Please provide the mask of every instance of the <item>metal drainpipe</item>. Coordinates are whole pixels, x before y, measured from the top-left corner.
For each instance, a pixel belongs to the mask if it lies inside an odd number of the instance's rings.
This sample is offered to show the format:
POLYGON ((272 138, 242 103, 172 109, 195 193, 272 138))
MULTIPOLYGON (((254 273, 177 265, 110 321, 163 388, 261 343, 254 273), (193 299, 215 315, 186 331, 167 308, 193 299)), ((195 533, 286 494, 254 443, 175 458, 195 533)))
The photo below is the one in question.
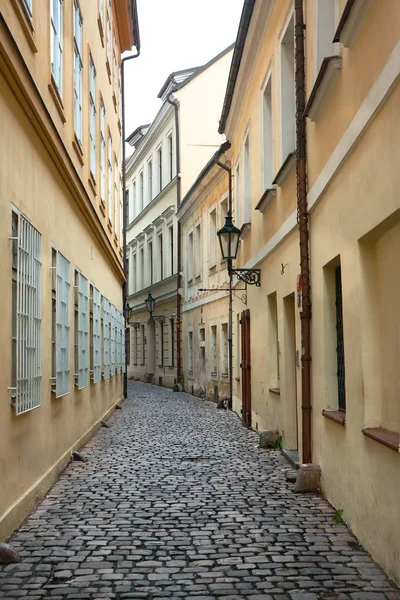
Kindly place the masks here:
POLYGON ((127 341, 129 342, 128 332, 130 328, 126 326, 126 320, 127 316, 126 312, 127 296, 127 283, 128 279, 127 266, 126 229, 128 224, 127 221, 127 211, 125 198, 126 196, 126 161, 125 140, 126 134, 125 111, 125 85, 124 68, 125 62, 139 57, 140 53, 140 43, 137 47, 137 52, 131 56, 123 58, 121 62, 121 75, 122 127, 122 165, 123 187, 123 267, 125 278, 122 288, 123 310, 125 326, 125 369, 123 385, 123 394, 125 399, 127 398, 128 378, 128 363, 127 359, 129 354, 127 346, 127 341))
POLYGON ((303 13, 303 0, 295 0, 295 70, 296 104, 297 157, 296 164, 297 194, 297 205, 299 232, 301 285, 302 295, 301 330, 301 341, 302 345, 301 360, 302 367, 301 371, 302 403, 302 462, 308 464, 312 462, 311 411, 312 411, 311 394, 311 296, 310 269, 309 244, 309 223, 307 189, 307 160, 305 106, 305 66, 304 33, 305 27, 303 13))
MULTIPOLYGON (((181 338, 181 296, 180 292, 181 282, 181 225, 179 221, 177 223, 177 285, 176 310, 177 320, 176 327, 177 349, 177 362, 176 385, 174 388, 175 391, 179 391, 179 387, 182 382, 181 371, 182 373, 181 338)), ((167 99, 168 103, 174 107, 175 115, 176 147, 176 161, 177 183, 177 209, 178 211, 181 201, 181 184, 180 161, 180 139, 179 116, 179 103, 171 98, 173 91, 168 94, 167 99)))
MULTIPOLYGON (((228 322, 228 335, 229 363, 229 393, 228 408, 232 411, 233 395, 233 302, 232 279, 232 259, 228 259, 227 263, 229 279, 229 299, 228 322)), ((228 200, 228 215, 232 216, 232 169, 220 161, 216 161, 216 164, 227 172, 229 177, 228 200)))

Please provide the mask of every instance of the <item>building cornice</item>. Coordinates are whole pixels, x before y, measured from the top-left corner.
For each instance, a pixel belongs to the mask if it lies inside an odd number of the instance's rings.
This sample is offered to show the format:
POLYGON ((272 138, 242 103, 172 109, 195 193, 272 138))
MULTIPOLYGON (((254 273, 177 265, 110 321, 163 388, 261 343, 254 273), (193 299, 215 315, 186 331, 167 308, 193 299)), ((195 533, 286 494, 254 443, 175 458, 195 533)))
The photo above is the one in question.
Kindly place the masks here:
POLYGON ((31 74, 0 11, 0 69, 20 105, 42 142, 50 158, 75 202, 85 219, 116 274, 122 283, 125 279, 122 264, 114 247, 103 226, 99 216, 75 167, 68 151, 54 123, 31 74))

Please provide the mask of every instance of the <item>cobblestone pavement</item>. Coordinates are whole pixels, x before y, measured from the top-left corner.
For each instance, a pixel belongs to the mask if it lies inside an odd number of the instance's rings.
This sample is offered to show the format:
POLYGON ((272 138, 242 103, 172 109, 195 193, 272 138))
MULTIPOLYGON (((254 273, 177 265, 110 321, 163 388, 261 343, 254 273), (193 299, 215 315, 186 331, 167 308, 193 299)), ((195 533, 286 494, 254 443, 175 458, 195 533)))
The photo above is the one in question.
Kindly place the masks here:
POLYGON ((284 472, 291 469, 279 452, 257 449, 257 434, 246 429, 235 414, 217 410, 214 404, 145 384, 131 383, 129 400, 109 419, 110 428, 101 428, 83 450, 89 459, 87 463, 71 463, 42 503, 12 538, 11 543, 24 556, 21 563, 0 569, 0 597, 12 600, 19 598, 64 600, 188 598, 198 600, 250 598, 254 600, 400 600, 400 594, 343 525, 332 523, 333 509, 320 497, 294 495, 293 484, 286 481, 284 472))

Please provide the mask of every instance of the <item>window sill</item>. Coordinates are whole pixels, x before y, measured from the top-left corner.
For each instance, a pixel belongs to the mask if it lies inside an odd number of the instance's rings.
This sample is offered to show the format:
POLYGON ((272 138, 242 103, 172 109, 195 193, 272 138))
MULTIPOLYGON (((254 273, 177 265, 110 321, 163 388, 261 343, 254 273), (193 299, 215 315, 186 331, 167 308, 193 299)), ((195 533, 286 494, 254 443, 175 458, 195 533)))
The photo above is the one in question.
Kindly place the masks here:
POLYGON ((120 118, 118 118, 118 127, 120 135, 122 134, 122 127, 120 118))
POLYGON ((58 112, 60 116, 63 123, 63 125, 66 121, 65 111, 61 96, 57 86, 54 80, 53 76, 51 76, 51 82, 48 86, 48 88, 56 106, 58 112))
POLYGON ((110 64, 108 60, 108 57, 106 60, 106 66, 109 82, 111 85, 111 71, 110 64))
POLYGON ((371 4, 371 0, 348 0, 345 6, 333 40, 334 43, 341 42, 346 47, 351 47, 360 28, 367 11, 371 4))
POLYGON ((256 206, 255 209, 256 210, 260 211, 261 213, 265 213, 264 212, 271 202, 276 196, 276 188, 270 188, 266 189, 256 206))
POLYGON ((209 272, 211 273, 215 273, 216 271, 216 264, 213 265, 209 267, 209 272))
POLYGON ((38 49, 36 43, 36 36, 32 21, 32 18, 28 14, 23 4, 23 0, 12 0, 12 4, 22 28, 25 36, 30 47, 33 53, 37 53, 38 49))
POLYGON ((240 239, 244 239, 251 230, 251 223, 249 222, 247 222, 243 224, 240 229, 240 239))
POLYGON ((73 147, 76 153, 80 163, 83 167, 84 163, 84 156, 81 144, 75 134, 72 143, 73 147))
POLYGON ((200 275, 196 275, 195 280, 196 284, 197 283, 201 281, 201 275, 199 274, 200 275))
POLYGON ((268 390, 271 394, 278 395, 280 396, 281 390, 280 392, 280 388, 269 388, 269 390, 268 390))
POLYGON ((100 203, 100 210, 104 217, 106 216, 106 208, 105 204, 102 199, 100 203))
POLYGON ((193 279, 189 279, 187 283, 188 287, 191 287, 192 286, 194 282, 193 283, 193 279))
POLYGON ((362 432, 365 436, 370 438, 400 453, 400 433, 391 431, 380 427, 374 428, 363 428, 362 432))
POLYGON ((97 185, 95 180, 91 172, 90 172, 88 180, 90 186, 95 196, 97 195, 97 185))
POLYGON ((104 38, 104 28, 99 15, 97 20, 100 36, 102 47, 104 48, 105 43, 104 38))
POLYGON ((216 372, 211 372, 210 377, 210 379, 214 380, 218 380, 218 373, 216 372))
POLYGON ((112 223, 110 219, 111 218, 108 218, 107 225, 108 228, 111 233, 112 231, 112 223))
POLYGON ((224 379, 228 379, 229 375, 227 373, 223 373, 222 375, 221 373, 221 378, 224 379))
POLYGON ((117 236, 114 232, 114 243, 118 248, 119 244, 119 241, 117 236))
POLYGON ((338 410, 323 410, 322 413, 323 416, 345 427, 346 425, 346 414, 344 411, 338 410))
POLYGON ((315 122, 318 118, 325 102, 330 92, 332 87, 338 76, 341 68, 342 60, 340 56, 332 56, 324 58, 308 101, 304 113, 304 117, 309 117, 311 121, 315 122))
POLYGON ((292 171, 295 165, 295 160, 296 154, 294 150, 288 154, 281 167, 278 171, 272 184, 281 187, 285 182, 288 176, 292 171))
POLYGON ((113 98, 112 96, 115 111, 117 114, 117 99, 115 94, 113 91, 113 98))

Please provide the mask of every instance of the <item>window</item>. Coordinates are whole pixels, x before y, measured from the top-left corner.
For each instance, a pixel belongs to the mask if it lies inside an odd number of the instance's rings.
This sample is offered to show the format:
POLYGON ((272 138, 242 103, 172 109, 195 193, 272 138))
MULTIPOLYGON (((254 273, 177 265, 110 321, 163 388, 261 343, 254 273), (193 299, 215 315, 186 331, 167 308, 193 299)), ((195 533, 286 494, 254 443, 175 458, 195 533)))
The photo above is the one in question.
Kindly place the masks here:
POLYGON ((217 344, 217 325, 212 325, 210 329, 210 345, 211 367, 211 376, 217 377, 218 369, 217 344))
POLYGON ((53 314, 52 343, 53 347, 52 360, 52 390, 55 394, 56 398, 66 395, 70 392, 70 376, 71 372, 70 357, 70 263, 58 250, 52 249, 52 270, 53 288, 52 295, 53 314))
POLYGON ((172 132, 168 137, 168 144, 169 168, 169 180, 172 181, 173 177, 173 143, 172 132))
POLYGON ((79 390, 88 386, 89 380, 88 345, 89 327, 88 281, 79 270, 75 270, 75 326, 74 330, 75 336, 75 372, 74 370, 75 384, 79 390))
MULTIPOLYGON (((104 0, 99 0, 99 20, 101 27, 102 31, 103 30, 104 18, 104 0)), ((103 37, 103 34, 102 35, 103 37)))
POLYGON ((139 175, 139 212, 143 212, 144 194, 144 180, 143 171, 141 171, 139 175))
POLYGON ((314 21, 316 25, 316 32, 314 44, 314 81, 319 71, 324 58, 333 56, 338 53, 336 50, 337 45, 332 42, 334 37, 338 21, 339 11, 338 0, 314 0, 314 21))
POLYGON ((240 183, 241 185, 240 176, 240 159, 236 166, 235 173, 235 222, 236 226, 240 228, 242 223, 241 218, 241 193, 240 183))
POLYGON ((103 296, 101 298, 102 324, 102 374, 104 379, 110 379, 110 304, 108 300, 103 296))
POLYGON ((119 227, 120 243, 122 246, 123 229, 124 225, 123 218, 123 212, 122 191, 122 184, 120 180, 119 185, 120 192, 119 197, 120 198, 119 205, 119 227))
POLYGON ((80 144, 82 144, 82 74, 83 70, 82 55, 82 19, 79 6, 76 0, 75 0, 74 5, 74 121, 75 135, 80 144))
POLYGON ((118 164, 116 158, 114 154, 114 232, 115 236, 117 235, 118 227, 118 164))
POLYGON ((110 308, 110 373, 111 377, 115 375, 116 369, 116 331, 115 312, 115 308, 111 303, 110 308))
POLYGON ((125 202, 126 220, 127 224, 129 224, 130 214, 130 209, 129 205, 130 195, 129 190, 128 188, 125 192, 125 202))
POLYGON ((92 321, 91 362, 91 379, 96 385, 101 379, 101 320, 100 316, 101 306, 101 298, 99 290, 93 286, 91 286, 92 293, 91 302, 92 321))
POLYGON ((250 170, 250 146, 249 135, 247 135, 244 145, 244 204, 243 219, 244 223, 249 223, 251 219, 250 217, 251 211, 251 194, 250 183, 251 179, 250 170))
POLYGON ((187 261, 188 283, 191 283, 193 279, 194 268, 193 267, 194 254, 194 250, 193 231, 189 233, 188 238, 188 248, 187 261))
POLYGON ((90 104, 90 172, 94 179, 96 178, 96 72, 91 54, 89 58, 90 82, 89 90, 90 104))
POLYGON ((175 322, 173 318, 169 320, 169 356, 170 358, 169 363, 171 367, 174 367, 175 363, 175 322))
POLYGON ((137 200, 137 187, 136 180, 135 182, 134 180, 132 190, 133 188, 132 199, 132 205, 133 209, 132 214, 132 218, 135 218, 138 213, 137 200))
POLYGON ((279 344, 278 321, 277 302, 277 294, 274 292, 268 296, 268 321, 269 325, 268 330, 268 336, 269 352, 268 356, 269 360, 270 388, 279 388, 280 370, 280 366, 279 362, 280 357, 279 344))
POLYGON ((169 237, 170 255, 169 260, 170 258, 169 265, 169 273, 171 276, 174 272, 174 235, 173 226, 169 226, 169 237))
POLYGON ((107 0, 107 18, 106 37, 107 59, 108 67, 110 73, 111 57, 111 0, 107 0))
POLYGON ((131 294, 135 293, 137 288, 136 286, 137 274, 137 255, 135 252, 132 257, 132 277, 130 277, 131 286, 130 289, 131 294))
POLYGON ((281 162, 283 163, 290 153, 294 152, 296 143, 295 138, 295 72, 294 35, 294 16, 292 16, 285 32, 282 38, 280 48, 281 70, 280 74, 281 80, 281 92, 280 96, 281 112, 281 162))
POLYGON ((336 352, 337 372, 338 406, 339 410, 346 411, 345 371, 344 348, 343 321, 343 309, 342 286, 341 266, 340 265, 335 268, 335 295, 336 317, 336 352))
POLYGON ((12 267, 12 280, 11 284, 12 298, 11 330, 12 334, 11 341, 11 403, 17 416, 40 406, 41 400, 41 301, 40 291, 42 243, 41 235, 31 224, 28 220, 19 213, 12 211, 12 233, 11 237, 12 267))
POLYGON ((159 322, 158 324, 159 338, 159 351, 158 356, 159 360, 158 362, 158 366, 164 366, 164 322, 159 322))
POLYGON ((62 94, 62 86, 63 70, 62 65, 63 43, 63 0, 50 0, 51 12, 51 69, 54 82, 61 96, 62 94))
POLYGON ((162 163, 163 161, 162 150, 162 146, 161 146, 157 149, 158 169, 158 188, 159 192, 161 192, 163 188, 163 167, 162 163))
POLYGON ((205 338, 205 328, 206 327, 202 326, 199 329, 199 339, 200 355, 199 353, 200 359, 200 371, 202 376, 204 376, 205 372, 205 363, 206 365, 205 356, 206 345, 205 338))
POLYGON ((221 326, 221 377, 228 377, 228 373, 229 359, 228 361, 229 354, 228 331, 228 324, 224 322, 221 326))
POLYGON ((113 42, 113 91, 114 103, 116 107, 117 105, 117 83, 118 71, 116 55, 117 55, 117 50, 116 39, 114 35, 113 42))
POLYGON ((135 328, 133 330, 133 364, 136 365, 138 364, 138 330, 139 329, 135 328))
POLYGON ((104 104, 101 98, 100 105, 100 189, 101 203, 105 206, 106 198, 105 200, 106 192, 106 141, 105 124, 106 114, 104 104))
POLYGON ((149 285, 152 285, 153 283, 153 244, 154 243, 150 242, 148 244, 148 251, 149 271, 149 275, 150 279, 149 281, 149 285))
POLYGON ((30 19, 33 15, 32 8, 32 0, 23 0, 23 4, 30 19))
POLYGON ((216 212, 216 208, 210 212, 209 219, 209 268, 215 267, 217 262, 217 245, 216 247, 217 239, 217 229, 216 212))
POLYGON ((193 331, 189 331, 188 334, 188 368, 189 376, 193 376, 194 369, 193 360, 194 349, 193 344, 194 340, 193 339, 193 331))
POLYGON ((143 289, 144 285, 144 250, 142 247, 139 252, 140 260, 140 284, 139 289, 143 289))
POLYGON ((141 362, 142 366, 145 365, 146 355, 146 342, 145 325, 141 325, 141 362))
POLYGON ((264 190, 272 188, 273 174, 273 143, 272 124, 273 120, 272 111, 272 77, 270 76, 263 93, 263 168, 264 190))
POLYGON ((196 278, 201 277, 202 254, 201 256, 202 249, 201 238, 201 223, 197 223, 195 230, 195 239, 194 262, 194 274, 196 278))
POLYGON ((112 168, 112 138, 109 132, 108 139, 108 214, 109 222, 112 223, 113 207, 112 200, 113 190, 112 177, 113 179, 112 168))
POLYGON ((164 265, 163 244, 163 236, 161 233, 158 237, 158 250, 159 270, 159 281, 163 280, 164 276, 164 265))
POLYGON ((153 173, 152 164, 152 160, 151 158, 148 162, 148 191, 149 203, 152 201, 153 197, 153 173))

